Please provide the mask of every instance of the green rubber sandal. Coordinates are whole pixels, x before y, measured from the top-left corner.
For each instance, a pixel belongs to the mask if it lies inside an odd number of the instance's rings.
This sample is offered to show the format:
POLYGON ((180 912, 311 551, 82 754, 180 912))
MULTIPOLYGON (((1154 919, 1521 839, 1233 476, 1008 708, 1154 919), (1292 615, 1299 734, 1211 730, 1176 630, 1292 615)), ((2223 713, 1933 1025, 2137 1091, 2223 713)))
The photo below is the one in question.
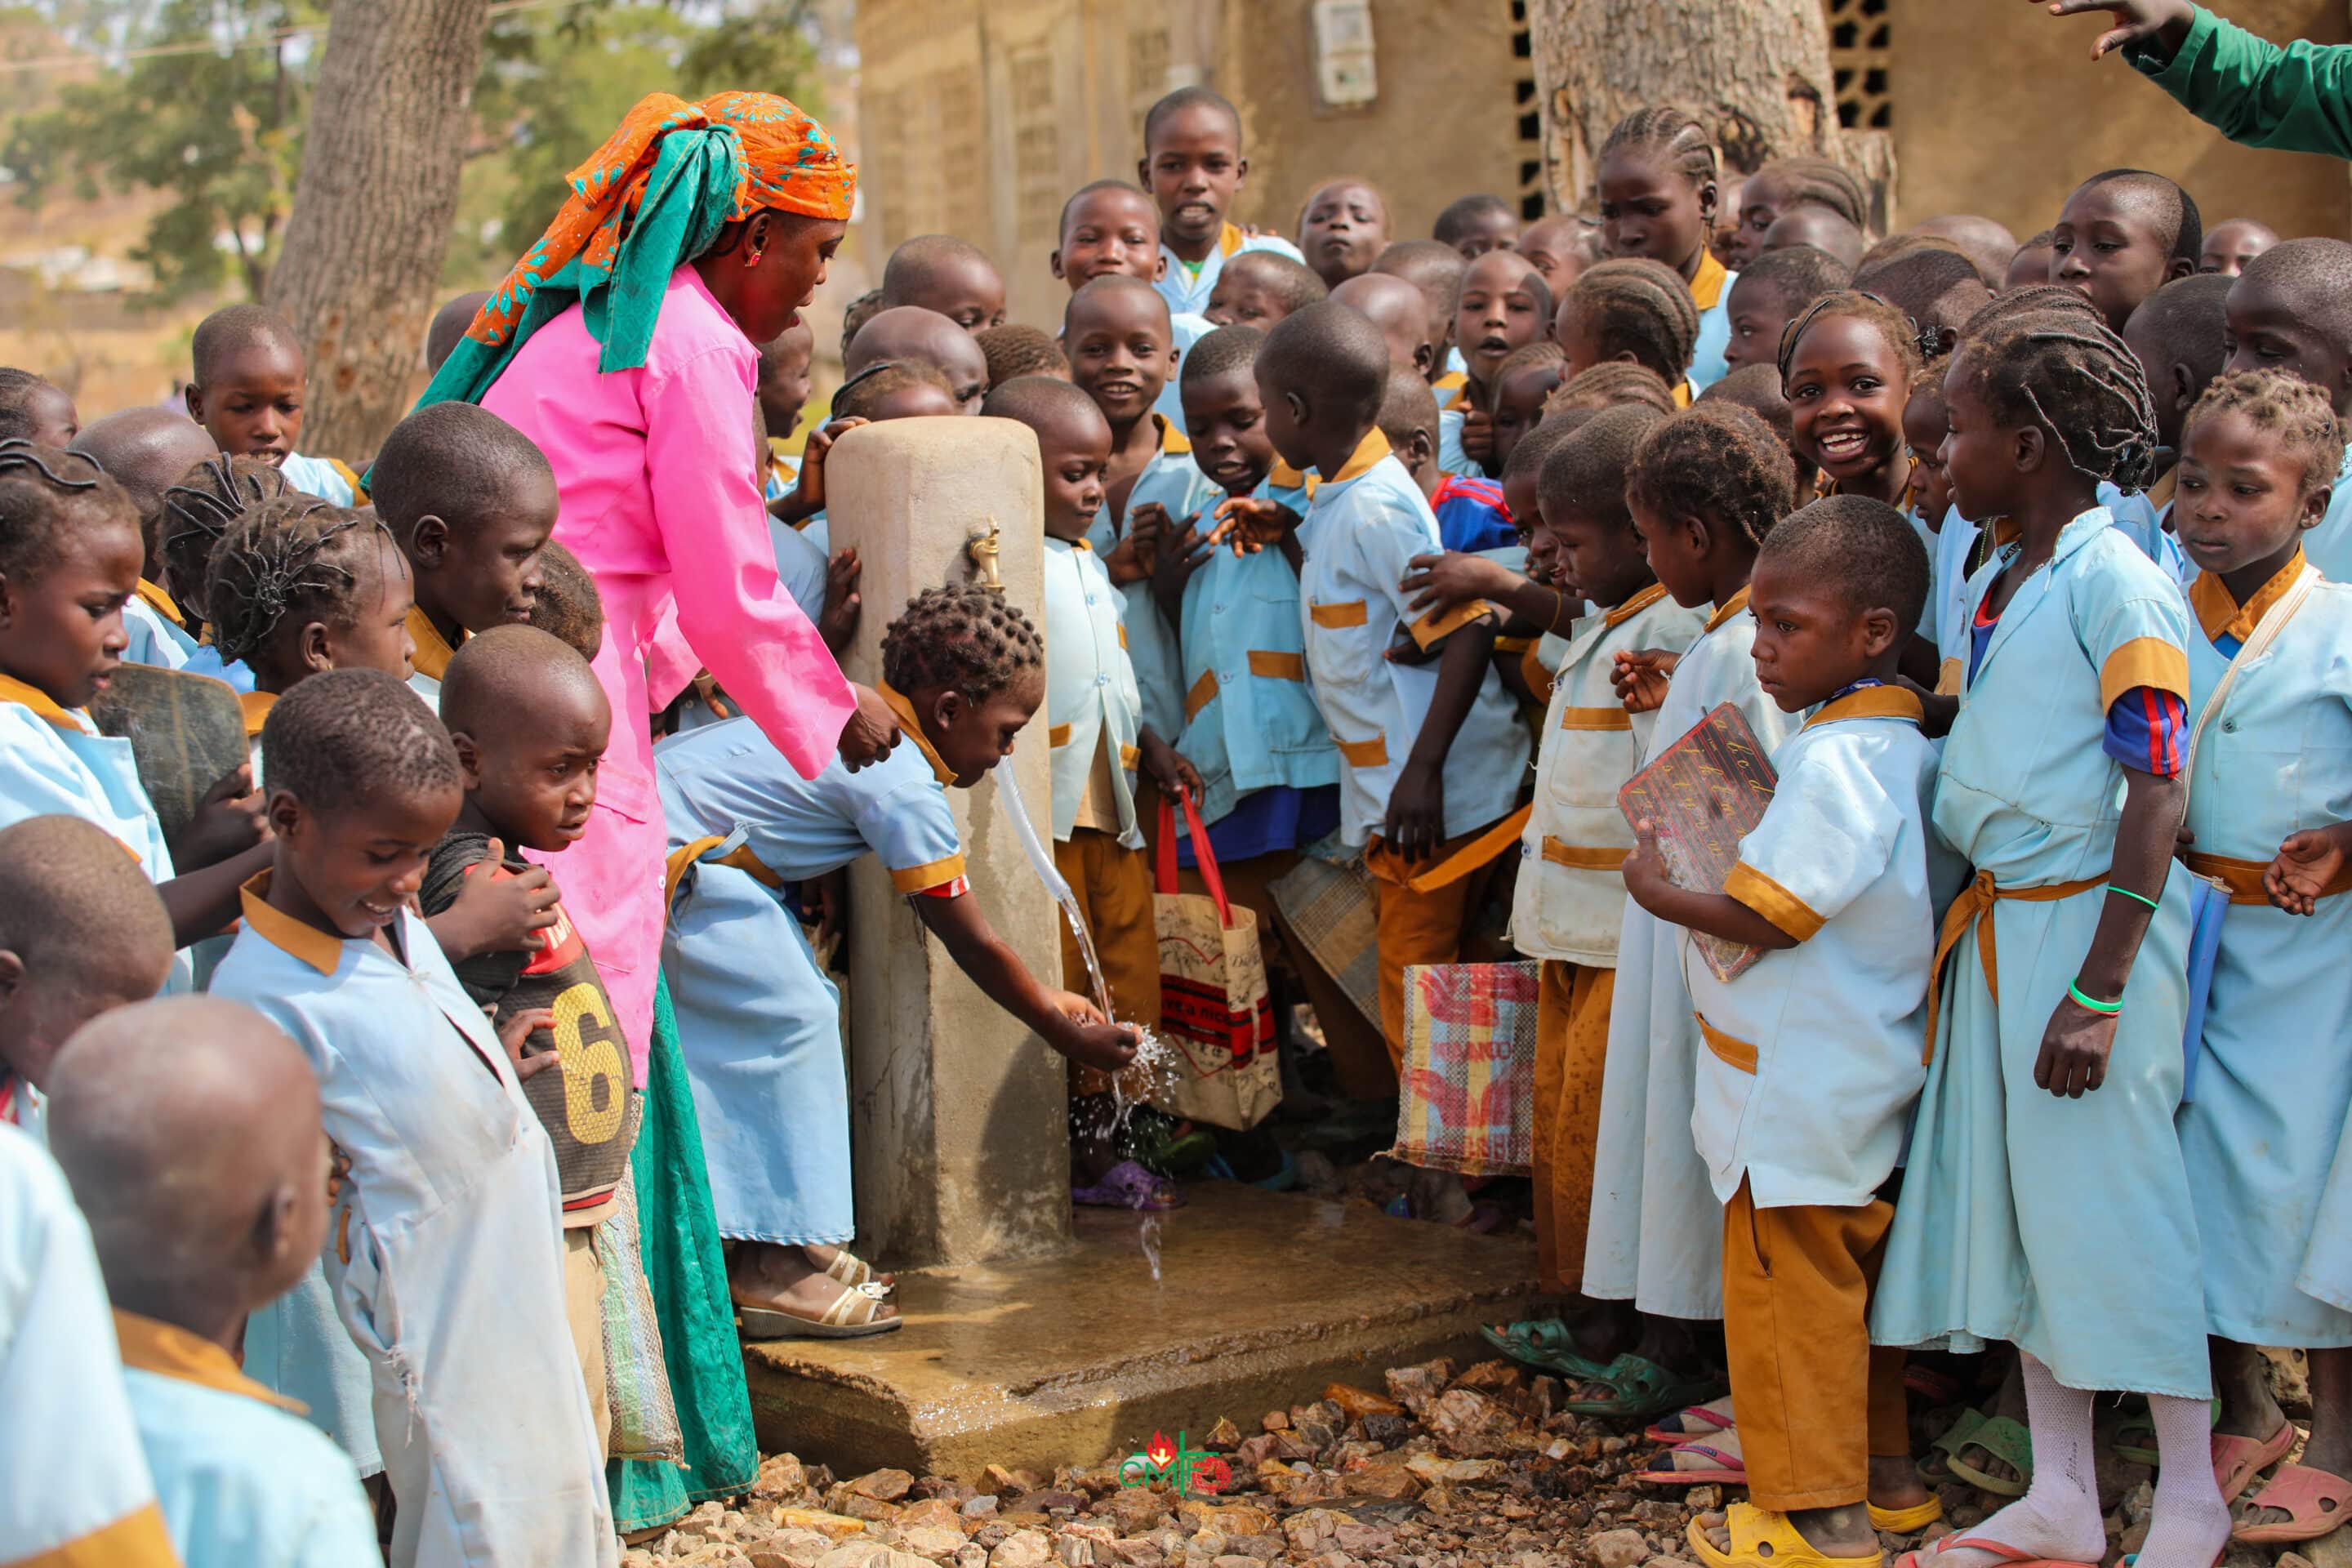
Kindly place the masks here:
POLYGON ((1726 1385, 1721 1377, 1685 1379, 1643 1356, 1625 1352, 1587 1380, 1617 1390, 1612 1397, 1601 1400, 1566 1400, 1559 1408, 1575 1415, 1643 1421, 1720 1395, 1726 1385))
POLYGON ((1931 1442, 1929 1454, 1918 1466, 1922 1478, 1932 1487, 1957 1480, 1949 1467, 1950 1459, 1983 1423, 1986 1417, 1978 1408, 1965 1407, 1948 1428, 1931 1442))
MULTIPOLYGON (((2124 1415, 2116 1426, 2110 1447, 2118 1458, 2153 1468, 2159 1466, 2160 1456, 2155 1445, 2155 1425, 2144 1404, 2134 1413, 2124 1415), (2126 1441, 2127 1434, 2137 1439, 2144 1435, 2145 1440, 2126 1441)), ((2217 1398, 2210 1402, 2210 1422, 2218 1426, 2221 1409, 2221 1401, 2217 1398)))
POLYGON ((1479 1327, 1480 1337, 1516 1362, 1577 1381, 1599 1381, 1605 1377, 1607 1367, 1579 1353, 1573 1333, 1563 1319, 1517 1321, 1498 1331, 1489 1324, 1479 1327))
POLYGON ((2030 1433, 2025 1426, 2005 1415, 1987 1418, 1958 1445, 1952 1449, 1948 1467, 1957 1478, 1987 1491, 2008 1497, 2022 1497, 2030 1488, 2032 1469, 2032 1455, 2030 1433), (2018 1479, 1999 1478, 1965 1463, 1958 1455, 1964 1447, 1980 1447, 2018 1471, 2018 1479))

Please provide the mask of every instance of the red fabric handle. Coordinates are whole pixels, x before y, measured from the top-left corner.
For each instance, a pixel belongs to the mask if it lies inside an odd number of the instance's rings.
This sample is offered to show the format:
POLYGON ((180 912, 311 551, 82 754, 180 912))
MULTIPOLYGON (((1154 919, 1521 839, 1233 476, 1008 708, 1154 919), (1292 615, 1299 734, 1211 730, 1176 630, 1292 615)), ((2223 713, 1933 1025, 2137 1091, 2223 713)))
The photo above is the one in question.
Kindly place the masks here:
MULTIPOLYGON (((1190 837, 1195 849, 1196 864, 1218 913, 1222 928, 1231 929, 1234 924, 1229 900, 1208 835, 1189 788, 1179 791, 1190 837)), ((1172 896, 1179 891, 1173 805, 1163 793, 1160 802, 1160 816, 1156 839, 1157 892, 1172 896)))

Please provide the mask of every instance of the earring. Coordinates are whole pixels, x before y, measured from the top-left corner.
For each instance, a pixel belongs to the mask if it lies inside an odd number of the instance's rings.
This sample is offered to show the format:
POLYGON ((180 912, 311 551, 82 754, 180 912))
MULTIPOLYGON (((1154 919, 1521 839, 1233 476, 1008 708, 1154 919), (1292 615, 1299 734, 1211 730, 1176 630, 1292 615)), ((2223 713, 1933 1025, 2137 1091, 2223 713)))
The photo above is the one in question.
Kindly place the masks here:
POLYGON ((747 252, 744 265, 748 268, 755 268, 760 264, 763 252, 758 249, 753 249, 747 252))

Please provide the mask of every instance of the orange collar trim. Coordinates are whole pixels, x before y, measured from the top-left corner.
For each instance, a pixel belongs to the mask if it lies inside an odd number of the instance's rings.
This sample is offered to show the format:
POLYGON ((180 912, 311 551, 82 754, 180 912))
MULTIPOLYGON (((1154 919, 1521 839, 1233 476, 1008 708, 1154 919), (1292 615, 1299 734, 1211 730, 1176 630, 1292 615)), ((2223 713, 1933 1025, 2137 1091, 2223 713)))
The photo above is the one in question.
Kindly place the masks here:
POLYGON ((1304 489, 1311 490, 1317 482, 1314 477, 1290 466, 1277 456, 1268 471, 1266 481, 1273 488, 1297 489, 1304 489))
POLYGON ((1238 252, 1248 237, 1238 226, 1227 221, 1223 224, 1219 239, 1219 248, 1222 255, 1229 257, 1238 252))
POLYGON ((1654 583, 1620 604, 1605 611, 1602 617, 1605 626, 1613 627, 1631 618, 1665 596, 1667 591, 1663 584, 1654 583))
POLYGON ((2250 638, 2262 618, 2292 587, 2306 563, 2300 546, 2284 567, 2242 605, 2236 604, 2221 577, 2210 572, 2201 572, 2190 583, 2188 594, 2190 607, 2209 642, 2229 636, 2242 645, 2250 638))
POLYGON ((1693 406, 1696 400, 1696 393, 1692 384, 1686 379, 1673 389, 1672 397, 1676 409, 1686 409, 1693 406))
MULTIPOLYGON (((415 644, 415 650, 413 661, 415 670, 432 679, 441 680, 456 650, 443 638, 427 616, 419 608, 412 606, 407 621, 407 628, 415 644)), ((467 635, 461 630, 458 640, 462 645, 467 635)))
POLYGON ((1803 723, 1802 729, 1810 729, 1820 724, 1860 719, 1891 718, 1919 724, 1924 723, 1924 706, 1917 696, 1906 689, 1890 685, 1864 689, 1826 703, 1803 723))
POLYGON ((1381 460, 1391 455, 1392 449, 1385 436, 1375 426, 1369 431, 1339 470, 1324 482, 1335 484, 1349 482, 1367 473, 1381 460))
POLYGON ((1711 250, 1703 248, 1697 270, 1689 286, 1695 303, 1701 311, 1715 308, 1720 300, 1731 275, 1711 250))
POLYGON ((142 577, 139 581, 135 593, 136 597, 184 631, 186 624, 184 615, 172 596, 163 586, 142 577))
POLYGON ((939 782, 943 785, 953 785, 956 774, 943 761, 925 732, 910 700, 886 682, 877 682, 877 690, 899 721, 903 733, 915 744, 933 768, 939 782))
POLYGON ((238 699, 245 726, 245 731, 248 739, 260 735, 268 713, 278 700, 277 694, 254 691, 240 693, 238 699))
POLYGON ((69 730, 87 734, 97 732, 82 712, 66 710, 46 693, 12 678, 0 674, 0 703, 12 703, 25 707, 57 728, 69 730))
POLYGON ((1164 416, 1155 412, 1150 416, 1158 428, 1160 438, 1160 450, 1163 455, 1179 456, 1190 455, 1192 448, 1188 437, 1172 426, 1164 416))
POLYGON ((326 975, 333 974, 341 963, 342 940, 320 931, 276 909, 266 900, 273 871, 265 869, 242 885, 239 892, 242 915, 247 928, 285 952, 326 975))
POLYGON ((112 1314, 122 1363, 127 1367, 262 1402, 297 1415, 306 1415, 308 1407, 300 1402, 285 1397, 245 1375, 224 1348, 173 1324, 117 1309, 112 1314))
POLYGON ((1744 584, 1727 601, 1716 609, 1705 624, 1704 632, 1711 632, 1725 624, 1735 616, 1748 607, 1750 591, 1749 584, 1744 584))

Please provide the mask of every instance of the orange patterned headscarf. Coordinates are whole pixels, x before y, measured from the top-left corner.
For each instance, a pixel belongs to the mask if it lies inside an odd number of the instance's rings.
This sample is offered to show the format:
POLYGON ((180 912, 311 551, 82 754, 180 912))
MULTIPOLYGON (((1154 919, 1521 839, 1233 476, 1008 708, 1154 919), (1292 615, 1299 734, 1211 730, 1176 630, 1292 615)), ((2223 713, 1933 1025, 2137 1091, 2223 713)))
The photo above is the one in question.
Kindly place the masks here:
POLYGON ((418 405, 446 400, 478 401, 514 351, 537 327, 575 300, 583 303, 604 351, 599 367, 606 371, 641 366, 669 273, 708 249, 726 225, 766 209, 844 221, 851 213, 856 174, 819 122, 782 97, 761 92, 728 90, 694 104, 665 92, 647 95, 630 109, 612 138, 570 175, 572 194, 549 226, 495 289, 418 405))

